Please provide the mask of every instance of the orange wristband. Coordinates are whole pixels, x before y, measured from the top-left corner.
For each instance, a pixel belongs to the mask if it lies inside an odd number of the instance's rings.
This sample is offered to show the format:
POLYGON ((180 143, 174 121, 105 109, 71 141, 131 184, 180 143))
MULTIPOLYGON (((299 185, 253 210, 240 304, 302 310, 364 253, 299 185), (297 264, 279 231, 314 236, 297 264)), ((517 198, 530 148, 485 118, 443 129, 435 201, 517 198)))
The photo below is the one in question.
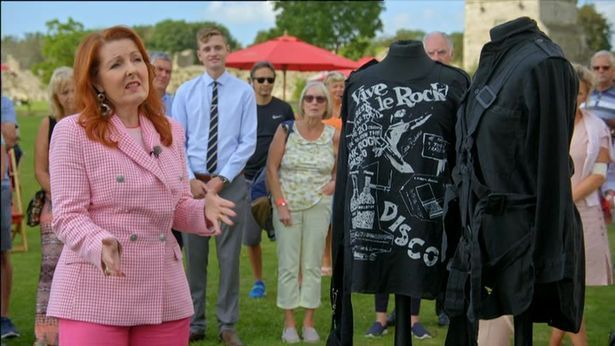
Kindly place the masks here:
POLYGON ((275 204, 276 202, 276 206, 280 207, 281 206, 287 206, 287 202, 286 201, 284 198, 280 197, 281 198, 276 199, 275 204))

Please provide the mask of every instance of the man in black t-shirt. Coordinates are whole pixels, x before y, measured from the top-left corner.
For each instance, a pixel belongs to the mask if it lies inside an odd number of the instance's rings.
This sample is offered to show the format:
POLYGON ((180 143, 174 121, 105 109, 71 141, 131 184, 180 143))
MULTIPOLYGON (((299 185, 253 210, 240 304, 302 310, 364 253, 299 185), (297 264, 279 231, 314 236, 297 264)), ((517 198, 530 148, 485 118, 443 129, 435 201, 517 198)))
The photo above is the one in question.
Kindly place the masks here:
MULTIPOLYGON (((275 70, 272 64, 266 61, 257 62, 252 68, 250 75, 250 83, 254 89, 256 97, 258 122, 257 127, 257 142, 255 151, 246 165, 244 172, 246 178, 251 184, 265 167, 269 147, 277 128, 281 122, 295 119, 291 106, 287 103, 271 95, 275 80, 275 70)), ((246 228, 244 234, 244 244, 248 249, 248 255, 255 278, 255 282, 249 294, 249 298, 263 298, 266 291, 262 276, 262 252, 260 244, 261 240, 261 227, 255 222, 251 213, 247 213, 246 228)))

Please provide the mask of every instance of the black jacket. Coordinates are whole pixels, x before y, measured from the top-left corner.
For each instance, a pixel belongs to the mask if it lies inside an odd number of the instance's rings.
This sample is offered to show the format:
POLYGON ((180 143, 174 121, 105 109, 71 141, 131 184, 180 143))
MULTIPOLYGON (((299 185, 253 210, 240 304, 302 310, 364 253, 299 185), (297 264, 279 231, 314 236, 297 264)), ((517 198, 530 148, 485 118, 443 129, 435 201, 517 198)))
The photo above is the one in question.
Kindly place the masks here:
MULTIPOLYGON (((565 330, 578 331, 583 309, 584 271, 582 228, 572 198, 570 182, 573 166, 568 154, 572 134, 578 82, 572 67, 564 58, 560 48, 538 29, 535 22, 528 18, 521 18, 501 25, 491 30, 492 41, 484 46, 473 82, 458 115, 457 132, 457 165, 453 172, 461 217, 458 223, 447 219, 447 232, 452 243, 460 242, 450 250, 456 251, 451 266, 445 307, 452 316, 466 318, 471 322, 470 334, 476 331, 475 324, 478 318, 492 318, 506 314, 519 315, 527 313, 530 321, 543 322, 565 330)), ((447 344, 473 344, 476 335, 468 335, 468 340, 450 331, 447 344)))

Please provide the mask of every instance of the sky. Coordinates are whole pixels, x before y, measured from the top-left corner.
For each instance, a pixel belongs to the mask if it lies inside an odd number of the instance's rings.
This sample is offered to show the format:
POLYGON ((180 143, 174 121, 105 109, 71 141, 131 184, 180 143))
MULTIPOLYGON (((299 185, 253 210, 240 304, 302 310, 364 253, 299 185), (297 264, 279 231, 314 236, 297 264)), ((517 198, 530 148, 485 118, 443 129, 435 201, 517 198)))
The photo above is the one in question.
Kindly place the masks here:
MULTIPOLYGON (((65 1, 1 1, 1 37, 9 35, 20 37, 29 32, 46 32, 45 22, 57 18, 63 23, 70 17, 83 24, 86 29, 103 28, 118 24, 127 25, 152 25, 165 19, 184 20, 188 22, 203 21, 214 21, 225 25, 236 39, 245 47, 252 43, 258 31, 275 27, 275 14, 270 2, 213 1, 209 2, 199 1, 194 2, 170 1, 118 1, 114 2, 106 1, 71 2, 65 1)), ((464 0, 385 0, 385 9, 381 15, 384 29, 376 35, 392 35, 399 29, 418 29, 427 32, 436 30, 449 33, 464 30, 464 0)), ((580 0, 579 3, 594 3, 599 11, 615 25, 615 0, 580 0)), ((610 41, 615 44, 615 29, 610 41)))

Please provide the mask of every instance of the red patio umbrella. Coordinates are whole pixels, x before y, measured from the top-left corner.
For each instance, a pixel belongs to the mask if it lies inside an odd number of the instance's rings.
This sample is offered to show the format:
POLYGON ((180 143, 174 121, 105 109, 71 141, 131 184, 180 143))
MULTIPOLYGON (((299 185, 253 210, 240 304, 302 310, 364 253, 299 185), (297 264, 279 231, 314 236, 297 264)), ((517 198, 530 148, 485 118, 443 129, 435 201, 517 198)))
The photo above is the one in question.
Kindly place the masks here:
POLYGON ((374 57, 370 56, 365 56, 359 59, 358 59, 356 63, 357 65, 355 68, 351 69, 338 70, 346 77, 347 79, 350 74, 350 73, 359 68, 368 62, 370 62, 372 60, 379 60, 374 57))
POLYGON ((276 69, 283 71, 283 80, 284 100, 285 98, 286 76, 286 70, 297 71, 318 71, 342 69, 353 69, 358 67, 356 62, 337 55, 326 50, 302 41, 291 35, 284 35, 249 47, 229 54, 226 60, 226 66, 241 69, 250 69, 256 62, 266 60, 272 63, 276 69))
MULTIPOLYGON (((357 67, 356 67, 352 69, 342 69, 336 70, 344 75, 344 77, 348 78, 350 74, 351 73, 362 66, 368 62, 372 60, 379 60, 374 57, 368 56, 366 56, 361 58, 356 61, 357 67)), ((324 81, 324 80, 326 76, 330 71, 324 71, 319 74, 309 79, 311 80, 324 81)))

